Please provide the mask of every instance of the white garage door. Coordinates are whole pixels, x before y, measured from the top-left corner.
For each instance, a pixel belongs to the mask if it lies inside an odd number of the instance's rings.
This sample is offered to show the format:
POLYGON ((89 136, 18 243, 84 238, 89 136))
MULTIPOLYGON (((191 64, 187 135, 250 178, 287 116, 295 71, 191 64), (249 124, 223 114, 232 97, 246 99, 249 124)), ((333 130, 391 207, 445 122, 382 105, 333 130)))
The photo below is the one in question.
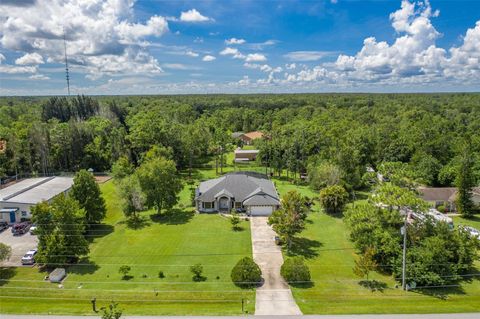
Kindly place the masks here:
POLYGON ((253 216, 268 216, 272 214, 273 208, 272 206, 251 206, 250 209, 250 214, 253 216))

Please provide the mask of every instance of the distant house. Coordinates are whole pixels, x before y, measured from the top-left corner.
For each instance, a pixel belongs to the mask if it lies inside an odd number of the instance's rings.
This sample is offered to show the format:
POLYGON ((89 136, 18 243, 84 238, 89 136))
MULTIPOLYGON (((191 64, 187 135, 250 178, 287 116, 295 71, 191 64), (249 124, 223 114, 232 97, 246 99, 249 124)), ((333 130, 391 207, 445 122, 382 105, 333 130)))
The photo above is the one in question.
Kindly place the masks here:
MULTIPOLYGON (((455 202, 457 194, 457 188, 453 187, 422 187, 418 189, 421 198, 429 203, 436 208, 440 206, 444 206, 447 211, 456 211, 455 202)), ((472 195, 472 199, 475 205, 480 205, 480 186, 473 189, 472 195)))
POLYGON ((245 144, 243 145, 249 145, 253 144, 253 140, 261 138, 265 135, 262 132, 258 131, 254 131, 252 132, 245 133, 239 136, 240 140, 245 144))
POLYGON ((258 216, 268 216, 280 207, 280 200, 274 184, 263 174, 252 172, 233 172, 218 178, 209 180, 201 183, 197 189, 195 200, 198 212, 227 212, 234 208, 246 211, 249 215, 258 216))
POLYGON ((231 137, 235 139, 239 139, 244 133, 245 132, 233 132, 231 135, 231 137))
POLYGON ((255 161, 259 152, 259 150, 248 150, 236 149, 234 152, 234 159, 237 163, 238 162, 255 161))
POLYGON ((73 184, 73 178, 69 177, 43 177, 41 178, 31 178, 20 181, 0 190, 0 221, 5 221, 9 223, 19 222, 23 220, 27 220, 31 218, 31 207, 43 201, 49 202, 56 196, 63 193, 67 193, 71 188, 73 184))

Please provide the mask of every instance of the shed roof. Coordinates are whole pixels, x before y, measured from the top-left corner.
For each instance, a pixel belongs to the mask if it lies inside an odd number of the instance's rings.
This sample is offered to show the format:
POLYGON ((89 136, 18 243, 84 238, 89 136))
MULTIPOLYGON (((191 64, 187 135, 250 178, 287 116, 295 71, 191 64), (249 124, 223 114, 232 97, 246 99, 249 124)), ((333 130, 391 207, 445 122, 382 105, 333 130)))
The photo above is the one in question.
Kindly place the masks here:
POLYGON ((73 184, 73 178, 69 177, 48 177, 46 178, 37 178, 27 179, 12 185, 0 191, 0 202, 9 203, 32 204, 36 204, 43 201, 47 201, 71 188, 73 184))

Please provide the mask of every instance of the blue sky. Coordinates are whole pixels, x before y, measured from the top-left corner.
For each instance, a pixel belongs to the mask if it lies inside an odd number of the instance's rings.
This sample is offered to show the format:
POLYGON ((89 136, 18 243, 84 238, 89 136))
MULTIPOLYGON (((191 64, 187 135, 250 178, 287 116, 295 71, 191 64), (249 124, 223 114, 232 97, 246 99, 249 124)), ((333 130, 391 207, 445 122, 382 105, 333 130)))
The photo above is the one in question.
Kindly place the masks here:
POLYGON ((15 95, 66 94, 63 54, 63 29, 66 34, 70 67, 71 87, 74 94, 252 93, 261 92, 371 92, 478 91, 480 86, 480 1, 456 1, 436 0, 415 2, 406 0, 364 1, 343 0, 293 1, 173 1, 93 0, 89 2, 76 0, 3 0, 0 6, 0 95, 15 95))

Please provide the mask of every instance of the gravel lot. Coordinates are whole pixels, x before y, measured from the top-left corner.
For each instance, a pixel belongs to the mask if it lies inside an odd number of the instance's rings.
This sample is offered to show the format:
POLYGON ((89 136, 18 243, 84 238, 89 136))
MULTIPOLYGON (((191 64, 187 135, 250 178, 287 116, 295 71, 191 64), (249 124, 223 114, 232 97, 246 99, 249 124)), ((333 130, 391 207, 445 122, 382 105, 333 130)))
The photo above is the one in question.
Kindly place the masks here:
POLYGON ((21 266, 21 259, 28 250, 33 249, 37 247, 37 236, 27 233, 20 236, 12 236, 11 227, 6 229, 0 233, 0 242, 6 244, 12 248, 12 254, 10 260, 6 261, 1 264, 3 266, 21 266))

